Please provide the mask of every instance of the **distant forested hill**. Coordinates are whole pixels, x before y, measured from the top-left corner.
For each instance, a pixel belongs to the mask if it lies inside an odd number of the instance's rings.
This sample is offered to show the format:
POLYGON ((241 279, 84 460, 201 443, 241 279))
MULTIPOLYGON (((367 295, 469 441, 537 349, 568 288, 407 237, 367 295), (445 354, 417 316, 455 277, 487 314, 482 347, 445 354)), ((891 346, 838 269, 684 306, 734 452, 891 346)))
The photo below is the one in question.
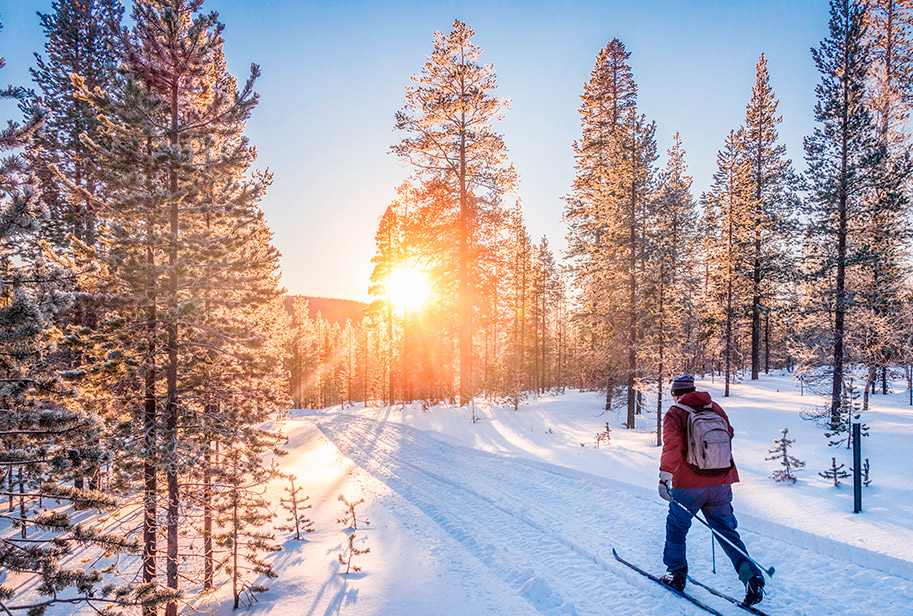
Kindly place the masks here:
POLYGON ((318 312, 327 320, 344 325, 347 319, 351 320, 353 324, 359 323, 364 316, 364 312, 368 305, 364 303, 353 300, 333 298, 306 296, 286 296, 285 301, 286 309, 290 311, 293 297, 300 297, 308 301, 309 311, 309 318, 315 318, 318 312))

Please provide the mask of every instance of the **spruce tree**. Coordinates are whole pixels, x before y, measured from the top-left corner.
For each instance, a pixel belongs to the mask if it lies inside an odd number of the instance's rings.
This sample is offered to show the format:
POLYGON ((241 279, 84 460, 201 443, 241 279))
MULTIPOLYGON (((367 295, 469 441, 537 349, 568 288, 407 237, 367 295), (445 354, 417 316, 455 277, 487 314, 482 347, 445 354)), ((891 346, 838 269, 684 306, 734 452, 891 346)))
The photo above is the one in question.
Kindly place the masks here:
POLYGON ((749 291, 747 285, 751 234, 748 171, 742 148, 743 138, 735 131, 730 131, 723 148, 717 155, 718 168, 714 175, 710 191, 703 196, 704 216, 703 222, 708 276, 710 287, 708 312, 715 329, 723 330, 721 345, 713 345, 721 351, 725 375, 724 396, 728 398, 733 375, 736 346, 749 291))
MULTIPOLYGON (((645 210, 653 178, 653 164, 656 158, 655 129, 636 108, 637 89, 628 62, 630 54, 616 38, 599 52, 589 81, 585 84, 580 108, 581 138, 574 143, 576 175, 571 192, 566 198, 565 220, 568 225, 569 253, 574 260, 573 273, 580 289, 583 312, 592 324, 594 334, 605 332, 605 340, 592 340, 594 348, 601 344, 608 348, 607 357, 622 357, 621 365, 602 365, 600 372, 622 378, 627 392, 627 428, 633 428, 637 394, 635 385, 638 374, 637 359, 641 336, 642 260, 645 253, 645 210)), ((606 384, 608 405, 615 378, 606 384)))
POLYGON ((841 464, 837 465, 835 457, 832 457, 832 463, 830 468, 822 472, 819 472, 819 476, 823 478, 832 480, 834 486, 838 487, 840 483, 840 480, 850 476, 850 473, 844 469, 845 465, 841 464))
MULTIPOLYGON (((27 113, 23 123, 10 121, 0 132, 0 222, 0 391, 0 480, 8 487, 0 494, 18 502, 18 508, 0 516, 5 521, 0 532, 0 570, 23 576, 36 587, 39 597, 27 602, 17 601, 14 588, 0 585, 0 608, 5 614, 21 610, 39 616, 54 604, 89 604, 95 609, 135 603, 143 594, 128 587, 105 584, 99 569, 109 564, 108 555, 137 549, 135 542, 95 529, 91 517, 77 522, 76 512, 89 510, 110 511, 121 505, 115 498, 94 490, 82 490, 64 485, 80 474, 80 467, 97 461, 102 453, 97 441, 102 428, 97 414, 74 408, 74 389, 64 381, 81 377, 80 370, 61 371, 54 358, 54 348, 63 335, 54 321, 71 306, 73 273, 40 244, 38 179, 19 152, 33 147, 45 116, 30 100, 24 88, 10 86, 0 91, 0 100, 18 102, 27 113), (104 555, 97 559, 98 568, 73 567, 68 561, 77 550, 99 548, 104 555)), ((0 69, 6 63, 0 56, 0 69)))
POLYGON ((751 221, 750 277, 751 287, 751 380, 759 378, 761 365, 762 314, 769 314, 777 284, 788 278, 793 266, 791 262, 789 240, 796 227, 792 212, 798 202, 793 188, 796 179, 784 145, 780 143, 777 128, 783 117, 777 114, 778 101, 769 81, 766 58, 762 53, 756 68, 757 75, 751 98, 746 108, 746 118, 740 134, 742 140, 741 151, 746 163, 747 197, 751 221))
POLYGON ((282 497, 279 504, 288 512, 289 516, 286 520, 288 524, 279 528, 279 530, 294 531, 296 540, 301 540, 301 532, 308 533, 315 532, 313 521, 306 516, 306 510, 312 508, 312 504, 306 502, 311 498, 302 494, 304 488, 300 485, 295 487, 295 481, 297 478, 294 474, 287 475, 291 485, 284 488, 288 495, 288 498, 282 497))
POLYGON ((789 481, 795 485, 797 479, 794 474, 794 471, 803 469, 806 463, 789 454, 789 449, 796 443, 795 439, 788 439, 788 427, 781 430, 782 437, 774 441, 776 448, 767 451, 772 455, 764 460, 779 460, 783 468, 776 471, 770 476, 778 482, 789 481))
MULTIPOLYGON (((119 304, 119 313, 108 315, 95 334, 94 371, 122 389, 124 441, 142 463, 142 470, 130 464, 123 469, 125 483, 142 477, 144 497, 143 580, 148 584, 158 584, 158 519, 165 518, 165 588, 178 593, 180 542, 202 540, 203 580, 184 574, 189 592, 214 585, 214 518, 218 513, 214 483, 218 480, 234 485, 259 485, 271 477, 261 457, 276 446, 280 437, 258 427, 286 404, 286 384, 281 368, 288 328, 278 283, 278 255, 259 205, 272 176, 250 170, 257 152, 243 135, 244 125, 258 99, 252 88, 259 71, 254 65, 249 79, 241 87, 226 70, 218 15, 201 13, 201 1, 169 0, 136 3, 132 15, 133 29, 120 32, 124 75, 108 89, 91 91, 78 78, 79 96, 92 105, 103 130, 98 140, 85 139, 105 170, 105 206, 111 214, 104 232, 105 251, 101 253, 104 291, 119 304), (158 491, 162 476, 168 490, 164 517, 158 491), (228 454, 246 457, 243 464, 226 464, 228 454), (120 347, 115 356, 104 350, 120 347)), ((253 514, 241 516, 235 533, 245 533, 253 514)), ((170 601, 165 614, 177 613, 177 602, 170 601)))
POLYGON ((549 331, 556 329, 551 321, 562 295, 561 281, 555 260, 546 237, 543 236, 535 251, 534 272, 531 299, 534 324, 534 341, 533 345, 535 384, 538 393, 545 393, 550 386, 549 374, 550 360, 549 349, 554 347, 554 340, 549 340, 549 331))
POLYGON ((828 280, 826 306, 834 314, 830 340, 831 385, 829 410, 832 422, 838 419, 846 362, 846 321, 851 299, 847 285, 848 268, 856 262, 863 244, 853 229, 858 229, 871 193, 873 172, 885 153, 876 140, 872 117, 867 105, 866 80, 870 70, 870 45, 866 42, 864 5, 856 0, 832 0, 828 36, 812 54, 822 79, 816 89, 817 99, 814 116, 819 124, 804 143, 808 170, 806 176, 810 195, 806 202, 810 224, 808 231, 812 241, 808 246, 821 251, 821 255, 805 255, 820 264, 811 275, 828 280))
MULTIPOLYGON (((230 578, 234 610, 239 607, 242 596, 247 595, 249 603, 253 603, 255 594, 269 590, 257 581, 259 577, 274 578, 278 577, 271 564, 264 559, 264 555, 281 550, 270 527, 274 516, 265 495, 265 482, 279 475, 277 467, 270 467, 265 478, 262 458, 262 449, 250 447, 251 435, 242 433, 252 429, 237 418, 232 418, 237 431, 237 440, 222 443, 214 470, 215 479, 222 486, 213 502, 214 520, 218 529, 213 535, 213 543, 225 553, 214 565, 215 572, 223 572, 230 578)), ((253 434, 254 439, 262 439, 264 435, 253 434)), ((273 442, 267 441, 262 447, 269 447, 273 442)))
POLYGON ((439 200, 453 215, 454 224, 448 238, 457 248, 455 261, 450 264, 454 278, 459 329, 459 397, 461 406, 468 403, 474 392, 473 369, 473 318, 480 305, 474 291, 480 280, 474 259, 485 236, 494 234, 492 228, 504 217, 500 197, 514 188, 517 176, 507 159, 507 151, 501 136, 493 131, 493 123, 501 119, 508 102, 495 97, 496 82, 493 66, 479 64, 481 49, 472 42, 474 31, 468 24, 455 20, 451 33, 435 32, 432 52, 419 75, 413 78, 414 85, 406 88, 405 107, 396 114, 396 129, 403 132, 404 138, 390 150, 412 165, 417 179, 427 188, 433 186, 439 200))
POLYGON ((529 379, 527 363, 527 354, 531 294, 533 246, 525 225, 521 206, 518 201, 511 220, 511 237, 513 244, 512 264, 510 270, 512 309, 510 325, 510 355, 508 359, 508 380, 506 387, 511 404, 517 411, 524 392, 529 389, 529 379))
POLYGON ((648 241, 653 248, 648 255, 650 273, 647 283, 647 297, 652 307, 645 331, 645 336, 650 348, 651 368, 656 379, 657 397, 657 447, 662 445, 662 406, 665 374, 677 369, 687 370, 690 366, 686 364, 690 351, 686 343, 689 339, 687 317, 693 306, 691 285, 696 276, 697 250, 695 233, 697 220, 694 201, 690 191, 692 180, 688 175, 680 136, 677 132, 667 153, 667 162, 659 177, 656 190, 650 205, 650 216, 647 222, 648 241))
POLYGON ((113 83, 118 61, 118 33, 124 7, 115 0, 55 0, 51 6, 51 12, 38 14, 46 39, 44 45, 45 56, 36 53, 36 66, 31 71, 34 82, 38 86, 40 102, 50 112, 44 130, 39 133, 28 153, 40 182, 42 199, 50 213, 43 223, 42 237, 56 250, 71 253, 70 235, 91 246, 95 243, 99 215, 97 202, 94 198, 102 188, 102 176, 97 161, 80 135, 85 135, 94 140, 99 138, 100 125, 90 105, 77 97, 71 75, 78 75, 88 89, 107 88, 113 83))
POLYGON ((404 182, 398 189, 398 198, 387 207, 380 221, 375 237, 376 253, 372 260, 374 267, 371 275, 369 292, 377 298, 370 307, 370 312, 383 319, 386 325, 387 341, 385 364, 387 375, 387 392, 386 399, 391 407, 395 402, 396 380, 395 361, 396 355, 395 340, 398 329, 399 314, 394 309, 392 289, 392 281, 397 272, 405 267, 408 259, 406 233, 408 200, 414 199, 414 188, 404 182))

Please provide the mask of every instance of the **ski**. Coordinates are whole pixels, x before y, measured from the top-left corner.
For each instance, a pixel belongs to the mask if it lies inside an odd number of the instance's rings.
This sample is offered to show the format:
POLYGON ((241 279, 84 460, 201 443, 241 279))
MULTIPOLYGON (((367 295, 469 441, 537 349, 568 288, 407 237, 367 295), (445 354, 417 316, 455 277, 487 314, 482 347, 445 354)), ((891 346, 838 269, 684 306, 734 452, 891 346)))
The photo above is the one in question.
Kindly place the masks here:
POLYGON ((740 600, 725 594, 699 581, 694 579, 689 576, 688 581, 706 590, 716 596, 726 600, 741 608, 758 616, 768 616, 764 612, 752 606, 746 605, 740 600))
POLYGON ((616 550, 613 547, 612 551, 613 555, 616 560, 665 588, 669 591, 687 600, 696 606, 703 609, 709 613, 718 616, 724 616, 724 615, 689 594, 670 587, 662 582, 658 577, 651 574, 619 556, 616 550))

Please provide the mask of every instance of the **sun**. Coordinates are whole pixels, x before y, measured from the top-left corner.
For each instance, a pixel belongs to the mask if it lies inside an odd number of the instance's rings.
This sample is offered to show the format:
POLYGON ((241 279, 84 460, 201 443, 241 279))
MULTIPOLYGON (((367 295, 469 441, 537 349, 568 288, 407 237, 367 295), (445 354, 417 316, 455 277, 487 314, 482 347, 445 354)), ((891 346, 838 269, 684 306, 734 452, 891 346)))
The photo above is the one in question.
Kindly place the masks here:
POLYGON ((395 270, 390 277, 388 290, 391 301, 399 308, 412 311, 420 308, 429 296, 430 289, 425 275, 419 268, 405 267, 395 270))

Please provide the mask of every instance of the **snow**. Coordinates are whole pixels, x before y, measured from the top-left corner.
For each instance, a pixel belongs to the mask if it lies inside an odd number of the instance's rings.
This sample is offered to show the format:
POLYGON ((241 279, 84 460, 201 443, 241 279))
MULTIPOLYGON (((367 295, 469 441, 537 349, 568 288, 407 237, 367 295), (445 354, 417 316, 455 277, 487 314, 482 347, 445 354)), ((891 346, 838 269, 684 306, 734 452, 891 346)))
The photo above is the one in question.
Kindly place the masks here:
MULTIPOLYGON (((234 613, 225 587, 202 609, 223 616, 240 613, 262 616, 330 615, 395 616, 415 614, 584 616, 591 615, 697 615, 706 613, 613 560, 611 549, 649 571, 661 574, 666 504, 656 493, 659 450, 655 443, 655 413, 638 416, 636 429, 624 429, 622 411, 603 412, 604 399, 598 393, 571 392, 528 399, 518 409, 481 404, 474 409, 481 420, 473 424, 471 409, 440 405, 423 412, 419 406, 329 408, 321 411, 296 410, 281 427, 290 439, 279 463, 309 495, 316 530, 297 542, 289 532, 280 535, 284 550, 269 556, 279 575, 253 605, 234 613), (349 501, 366 499, 357 509, 360 522, 354 544, 371 552, 353 559, 364 570, 346 575, 338 560, 351 532, 336 521, 344 514, 340 493, 349 501), (595 437, 609 421, 611 444, 594 447, 595 437)), ((829 466, 831 455, 850 467, 850 451, 828 446, 822 430, 798 415, 824 401, 801 392, 788 374, 734 384, 731 397, 723 398, 719 382, 699 382, 728 412, 736 432, 733 446, 742 481, 734 486, 734 506, 742 535, 754 559, 776 571, 760 609, 770 615, 910 615, 913 602, 913 494, 909 486, 913 415, 906 392, 872 397, 872 409, 862 418, 871 428, 862 455, 871 459, 872 486, 864 490, 864 512, 853 515, 852 483, 836 486, 816 474, 829 466), (778 464, 764 459, 785 426, 797 442, 791 453, 809 464, 795 485, 776 484, 769 476, 778 464)), ((738 598, 745 592, 719 548, 714 575, 708 529, 696 523, 689 536, 690 575, 738 598)), ((745 614, 742 610, 692 585, 688 590, 723 614, 745 614)), ((282 481, 270 487, 273 504, 284 495, 282 481)), ((67 605, 49 613, 72 614, 67 605)))
MULTIPOLYGON (((470 410, 440 405, 424 413, 419 406, 294 411, 284 427, 290 439, 283 467, 298 476, 311 498, 317 531, 300 542, 289 540, 274 558, 280 577, 248 612, 256 615, 327 614, 385 615, 418 614, 668 615, 705 613, 614 561, 611 548, 650 571, 660 574, 666 504, 655 494, 659 449, 655 444, 655 414, 639 415, 636 430, 624 430, 620 412, 602 412, 603 399, 596 393, 571 392, 524 401, 519 410, 479 404, 474 411, 483 418, 473 425, 470 410), (337 558, 347 542, 347 534, 335 520, 342 515, 339 493, 350 499, 366 498, 358 513, 372 524, 357 531, 356 546, 372 550, 354 560, 364 571, 343 576, 337 558), (609 421, 612 443, 594 448, 595 436, 609 421)), ((736 431, 734 449, 742 480, 734 486, 734 505, 744 539, 756 560, 777 570, 761 608, 768 614, 908 614, 913 596, 913 493, 908 486, 913 416, 904 393, 874 396, 864 420, 872 428, 862 455, 871 459, 873 485, 864 491, 864 513, 853 515, 852 484, 837 486, 817 475, 834 457, 850 466, 850 451, 828 446, 822 430, 798 415, 822 400, 801 393, 788 375, 734 384, 731 397, 724 400, 718 383, 700 382, 728 411, 736 431), (795 485, 778 484, 768 477, 777 463, 763 460, 784 426, 797 441, 792 453, 809 464, 795 485)), ((691 575, 739 598, 744 591, 720 549, 713 575, 709 532, 697 524, 688 536, 691 575)), ((724 614, 745 613, 693 586, 689 590, 724 614)), ((231 614, 230 604, 223 603, 219 615, 231 614)))

